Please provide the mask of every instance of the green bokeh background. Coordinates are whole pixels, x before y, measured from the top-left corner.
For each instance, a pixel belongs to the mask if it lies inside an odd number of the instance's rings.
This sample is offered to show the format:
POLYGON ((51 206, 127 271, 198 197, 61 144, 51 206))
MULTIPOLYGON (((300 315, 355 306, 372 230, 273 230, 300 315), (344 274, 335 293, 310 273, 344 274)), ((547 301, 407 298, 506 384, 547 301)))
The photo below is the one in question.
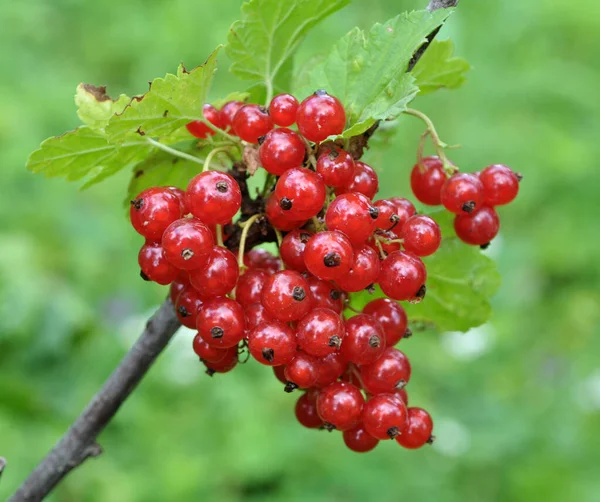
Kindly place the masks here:
MULTIPOLYGON (((463 144, 451 157, 467 171, 495 162, 507 163, 525 175, 518 201, 500 210, 503 231, 488 252, 497 259, 503 278, 490 324, 464 335, 416 335, 403 346, 413 362, 413 378, 409 387, 411 403, 428 408, 436 420, 437 445, 412 452, 384 443, 368 455, 347 452, 339 434, 305 430, 296 423, 292 412, 296 396, 283 393, 269 370, 253 362, 212 380, 203 374, 190 349, 191 332, 181 332, 99 440, 106 452, 74 472, 48 499, 54 501, 367 501, 429 500, 446 502, 505 501, 597 501, 600 496, 600 331, 599 200, 600 4, 541 1, 464 2, 440 36, 451 37, 474 68, 462 89, 416 99, 414 105, 432 116, 446 142, 463 144)), ((23 168, 28 154, 44 139, 78 125, 72 100, 78 82, 106 84, 112 94, 145 92, 147 81, 175 70, 177 64, 198 65, 224 37, 239 11, 240 0, 103 0, 24 0, 0 3, 0 453, 10 463, 0 481, 0 500, 5 500, 68 426, 121 358, 166 292, 139 280, 135 258, 142 239, 129 228, 121 206, 129 173, 125 172, 83 193, 66 181, 31 175, 23 168)), ((381 172, 382 197, 408 193, 407 177, 422 125, 408 116, 369 152, 367 160, 381 172)), ((357 0, 313 31, 301 49, 300 61, 322 52, 354 25, 365 28, 407 9, 422 7, 425 1, 357 0)), ((228 75, 224 56, 212 91, 215 99, 242 87, 228 75)))

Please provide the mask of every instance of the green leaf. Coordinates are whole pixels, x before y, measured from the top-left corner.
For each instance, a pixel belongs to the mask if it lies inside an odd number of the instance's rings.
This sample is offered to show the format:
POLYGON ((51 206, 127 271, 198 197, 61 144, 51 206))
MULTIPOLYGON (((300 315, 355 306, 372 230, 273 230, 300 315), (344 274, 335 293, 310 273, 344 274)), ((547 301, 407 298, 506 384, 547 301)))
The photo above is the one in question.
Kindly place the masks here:
POLYGON ((420 95, 432 92, 441 88, 454 89, 460 87, 466 79, 465 75, 471 68, 467 61, 461 58, 453 56, 454 50, 454 46, 451 40, 444 41, 433 41, 427 49, 411 73, 416 79, 416 84, 420 90, 420 95))
MULTIPOLYGON (((500 278, 495 262, 481 252, 479 248, 462 243, 456 236, 453 229, 453 215, 445 211, 438 211, 429 215, 440 224, 443 237, 441 246, 435 254, 423 259, 427 268, 427 294, 420 304, 403 304, 407 312, 410 321, 434 326, 439 331, 466 331, 473 327, 483 325, 489 318, 491 313, 490 298, 500 285, 500 278)), ((371 300, 384 295, 378 287, 375 294, 363 292, 351 295, 353 308, 361 309, 371 300)))
POLYGON ((230 71, 242 79, 265 83, 268 94, 282 90, 289 91, 292 65, 291 58, 302 40, 310 30, 324 18, 348 4, 350 0, 252 0, 243 4, 241 13, 242 19, 231 26, 226 47, 226 53, 232 61, 230 71))
POLYGON ((312 90, 322 88, 342 101, 347 112, 347 128, 341 136, 345 138, 360 134, 365 131, 377 121, 399 115, 418 92, 414 76, 406 72, 410 60, 415 52, 425 41, 427 35, 440 25, 449 14, 449 10, 440 9, 431 13, 427 11, 418 11, 402 14, 382 24, 375 24, 367 34, 357 27, 341 39, 335 46, 325 61, 314 68, 311 74, 311 87, 304 90, 300 95, 306 94, 312 90))
POLYGON ((150 85, 150 90, 141 97, 134 97, 122 113, 112 117, 106 129, 110 141, 122 141, 127 134, 137 132, 141 134, 152 136, 166 136, 191 121, 203 118, 202 107, 206 102, 208 93, 216 68, 216 56, 220 46, 210 56, 204 64, 189 71, 181 64, 178 69, 176 75, 168 74, 163 78, 155 79, 150 85))
POLYGON ((132 99, 122 93, 115 101, 106 94, 106 87, 98 87, 88 84, 81 83, 77 88, 75 96, 75 101, 77 108, 77 113, 81 121, 86 125, 94 129, 103 130, 112 116, 117 113, 121 113, 125 107, 132 99))
POLYGON ((222 108, 227 102, 232 101, 239 101, 246 102, 250 96, 250 92, 243 92, 235 91, 223 98, 218 99, 213 102, 213 106, 214 106, 218 109, 222 108))
POLYGON ((122 143, 111 143, 101 132, 94 130, 87 126, 83 126, 60 136, 47 139, 41 144, 40 148, 32 153, 27 162, 27 169, 35 173, 42 173, 48 177, 62 176, 71 181, 81 179, 87 176, 92 179, 103 178, 140 161, 152 148, 142 137, 136 134, 124 135, 122 143))

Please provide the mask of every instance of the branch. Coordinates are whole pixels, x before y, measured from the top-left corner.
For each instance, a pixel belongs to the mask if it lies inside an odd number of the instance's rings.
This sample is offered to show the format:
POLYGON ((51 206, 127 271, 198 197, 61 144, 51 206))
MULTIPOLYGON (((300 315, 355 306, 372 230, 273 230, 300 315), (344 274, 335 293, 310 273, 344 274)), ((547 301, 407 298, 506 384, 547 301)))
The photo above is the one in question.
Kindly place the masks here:
POLYGON ((0 479, 5 468, 7 463, 5 459, 2 457, 0 457, 0 479))

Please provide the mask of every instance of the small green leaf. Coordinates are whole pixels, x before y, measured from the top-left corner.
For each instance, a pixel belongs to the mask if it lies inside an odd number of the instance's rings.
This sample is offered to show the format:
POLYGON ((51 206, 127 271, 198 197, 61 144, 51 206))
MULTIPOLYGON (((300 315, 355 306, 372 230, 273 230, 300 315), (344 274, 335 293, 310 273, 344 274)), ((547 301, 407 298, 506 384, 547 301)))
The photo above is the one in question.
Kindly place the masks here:
POLYGON ((122 141, 125 135, 136 132, 141 135, 158 136, 166 136, 191 121, 202 118, 202 106, 206 103, 207 96, 216 68, 216 56, 220 46, 210 56, 204 64, 189 71, 181 64, 178 69, 177 75, 168 74, 163 78, 156 79, 151 83, 149 92, 140 97, 134 97, 122 113, 112 117, 106 129, 107 133, 111 141, 122 141))
POLYGON ((230 71, 242 79, 258 82, 264 82, 270 94, 280 89, 290 90, 291 59, 299 44, 308 32, 324 18, 348 4, 350 0, 251 0, 243 4, 241 13, 242 19, 234 23, 230 29, 226 53, 232 61, 230 71))
MULTIPOLYGON (((483 325, 489 318, 491 313, 490 298, 499 287, 500 279, 495 262, 481 252, 479 248, 462 243, 456 236, 453 229, 453 215, 445 211, 438 211, 429 215, 440 224, 443 237, 441 246, 433 256, 422 258, 427 268, 427 292, 422 302, 418 304, 403 303, 410 321, 432 325, 439 331, 466 331, 473 327, 483 325)), ((361 292, 352 295, 351 302, 354 308, 361 309, 371 300, 384 295, 377 287, 375 293, 361 292)))
POLYGON ((311 74, 311 89, 305 89, 301 94, 305 94, 315 89, 322 88, 342 101, 347 112, 347 129, 341 136, 345 138, 357 135, 365 131, 377 121, 399 115, 418 92, 414 76, 406 72, 409 63, 414 53, 426 40, 426 36, 442 23, 449 14, 449 10, 441 9, 431 13, 427 11, 418 11, 402 14, 382 24, 375 24, 367 34, 357 27, 341 39, 335 46, 325 61, 314 68, 311 74))
POLYGON ((442 88, 454 89, 460 87, 466 79, 465 75, 471 68, 467 61, 461 58, 453 56, 454 50, 453 42, 450 39, 445 41, 433 41, 427 49, 411 73, 412 73, 416 80, 416 84, 420 90, 420 95, 429 93, 442 88))
POLYGON ((77 113, 81 121, 86 125, 94 129, 103 130, 112 116, 117 113, 121 113, 125 107, 132 99, 122 93, 115 101, 106 94, 106 87, 98 87, 88 84, 81 83, 77 88, 75 96, 75 101, 77 108, 77 113))
POLYGON ((250 96, 250 92, 240 92, 236 91, 231 93, 224 98, 218 99, 213 102, 213 106, 214 106, 218 109, 222 108, 227 102, 232 101, 237 101, 246 102, 250 96))

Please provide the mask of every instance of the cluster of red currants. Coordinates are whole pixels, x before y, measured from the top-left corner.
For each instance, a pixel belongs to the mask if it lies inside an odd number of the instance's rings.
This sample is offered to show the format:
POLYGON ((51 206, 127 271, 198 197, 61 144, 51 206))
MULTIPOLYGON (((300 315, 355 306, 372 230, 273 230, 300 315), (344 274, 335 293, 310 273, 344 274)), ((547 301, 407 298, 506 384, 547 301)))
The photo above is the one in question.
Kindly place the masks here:
MULTIPOLYGON (((376 171, 327 138, 342 133, 347 119, 341 102, 323 91, 318 91, 300 103, 288 93, 274 97, 268 108, 234 101, 226 103, 220 110, 205 104, 203 120, 186 125, 194 136, 204 139, 221 129, 239 137, 249 149, 256 149, 260 165, 270 174, 265 198, 257 197, 259 212, 239 218, 233 225, 243 226, 237 257, 227 248, 229 235, 223 235, 223 225, 231 224, 242 205, 242 192, 235 178, 227 173, 210 169, 192 178, 185 192, 173 187, 156 187, 145 190, 132 201, 130 211, 132 226, 147 239, 138 256, 143 278, 165 285, 171 283, 170 296, 182 325, 198 331, 192 346, 210 374, 228 372, 236 366, 244 349, 259 362, 272 367, 288 393, 298 388, 305 390, 296 403, 296 417, 304 427, 342 430, 346 446, 355 451, 370 451, 382 440, 393 439, 406 448, 418 448, 431 441, 433 424, 430 415, 421 408, 409 408, 405 387, 411 377, 411 366, 405 354, 394 347, 401 339, 410 336, 405 310, 397 301, 419 302, 424 297, 427 272, 421 257, 432 255, 441 244, 440 227, 431 217, 416 214, 415 205, 402 197, 374 200, 379 188, 376 171), (260 248, 245 252, 246 231, 255 223, 272 226, 278 238, 279 258, 260 248), (373 300, 360 312, 352 312, 348 295, 365 289, 372 291, 377 284, 387 297, 373 300)), ((516 188, 505 179, 515 174, 502 166, 493 166, 476 175, 455 174, 448 178, 441 161, 430 156, 413 168, 411 180, 416 197, 426 204, 441 204, 457 214, 457 234, 472 244, 485 244, 495 235, 485 224, 494 207, 515 197, 516 188)))

